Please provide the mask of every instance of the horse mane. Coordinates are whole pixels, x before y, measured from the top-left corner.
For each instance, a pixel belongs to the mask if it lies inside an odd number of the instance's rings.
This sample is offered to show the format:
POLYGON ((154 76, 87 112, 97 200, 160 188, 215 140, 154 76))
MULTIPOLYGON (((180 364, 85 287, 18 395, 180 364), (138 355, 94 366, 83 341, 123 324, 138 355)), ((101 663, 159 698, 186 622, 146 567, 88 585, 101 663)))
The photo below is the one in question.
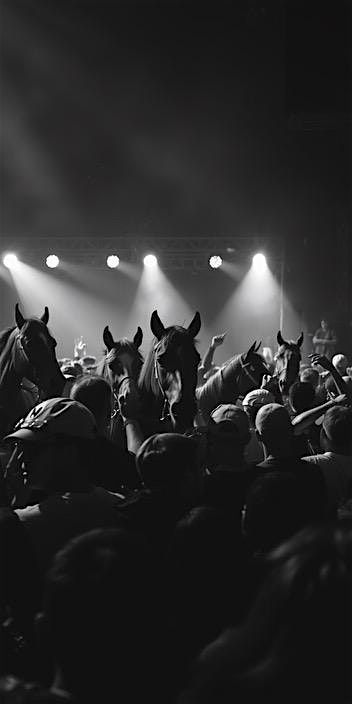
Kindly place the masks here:
POLYGON ((138 386, 139 390, 149 395, 150 394, 157 396, 161 395, 161 394, 154 372, 155 347, 156 339, 154 339, 151 345, 147 355, 144 360, 141 368, 139 377, 138 382, 138 386))
POLYGON ((15 325, 14 327, 8 328, 7 328, 0 333, 0 355, 3 353, 9 341, 11 334, 16 329, 15 325))

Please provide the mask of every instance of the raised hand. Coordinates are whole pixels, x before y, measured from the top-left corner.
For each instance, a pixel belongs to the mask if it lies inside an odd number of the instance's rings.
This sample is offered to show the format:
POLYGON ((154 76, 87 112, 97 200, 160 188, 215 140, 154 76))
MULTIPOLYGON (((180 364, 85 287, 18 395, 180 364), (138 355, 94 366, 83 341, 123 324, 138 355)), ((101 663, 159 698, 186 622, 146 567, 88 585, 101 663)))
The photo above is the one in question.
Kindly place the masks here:
POLYGON ((223 344, 224 340, 226 336, 227 332, 224 332, 224 333, 217 335, 212 338, 211 345, 214 349, 215 348, 223 344))
POLYGON ((80 358, 86 355, 86 344, 83 339, 83 336, 78 337, 80 338, 75 338, 74 343, 74 357, 78 357, 80 358))
POLYGON ((312 366, 317 366, 317 365, 321 366, 324 370, 330 371, 334 368, 332 363, 325 355, 321 355, 314 353, 313 353, 308 356, 310 357, 312 366))

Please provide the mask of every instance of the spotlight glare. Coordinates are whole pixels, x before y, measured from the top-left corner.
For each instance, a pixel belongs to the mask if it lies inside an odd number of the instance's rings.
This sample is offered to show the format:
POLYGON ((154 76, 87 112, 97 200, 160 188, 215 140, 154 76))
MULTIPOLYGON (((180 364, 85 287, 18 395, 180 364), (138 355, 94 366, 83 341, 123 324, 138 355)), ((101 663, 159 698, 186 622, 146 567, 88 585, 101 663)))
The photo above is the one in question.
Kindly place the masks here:
POLYGON ((209 258, 209 266, 214 269, 220 268, 223 262, 223 261, 220 255, 214 255, 209 258))
POLYGON ((6 253, 3 258, 3 262, 4 266, 10 269, 15 269, 19 262, 17 255, 13 253, 6 253))
POLYGON ((149 254, 144 257, 144 265, 148 268, 152 268, 156 266, 157 264, 157 260, 156 256, 152 254, 149 254))
POLYGON ((56 268, 59 264, 59 258, 57 255, 53 254, 49 255, 48 255, 46 259, 46 265, 50 268, 56 268))
POLYGON ((109 255, 107 258, 106 262, 108 267, 112 269, 115 268, 116 268, 119 266, 120 260, 118 256, 116 255, 109 255))
POLYGON ((255 271, 259 273, 263 272, 267 269, 267 265, 266 258, 262 253, 258 253, 253 256, 253 260, 252 260, 255 271))

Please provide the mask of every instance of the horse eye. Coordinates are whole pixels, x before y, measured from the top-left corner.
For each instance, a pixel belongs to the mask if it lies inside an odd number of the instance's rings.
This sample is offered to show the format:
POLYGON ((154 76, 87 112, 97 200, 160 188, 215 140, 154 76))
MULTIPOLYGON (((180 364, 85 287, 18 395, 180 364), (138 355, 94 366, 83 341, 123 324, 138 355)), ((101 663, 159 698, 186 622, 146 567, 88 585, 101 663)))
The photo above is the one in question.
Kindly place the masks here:
POLYGON ((176 363, 175 362, 170 354, 165 352, 165 353, 160 354, 158 357, 158 363, 167 371, 174 371, 176 367, 176 363))

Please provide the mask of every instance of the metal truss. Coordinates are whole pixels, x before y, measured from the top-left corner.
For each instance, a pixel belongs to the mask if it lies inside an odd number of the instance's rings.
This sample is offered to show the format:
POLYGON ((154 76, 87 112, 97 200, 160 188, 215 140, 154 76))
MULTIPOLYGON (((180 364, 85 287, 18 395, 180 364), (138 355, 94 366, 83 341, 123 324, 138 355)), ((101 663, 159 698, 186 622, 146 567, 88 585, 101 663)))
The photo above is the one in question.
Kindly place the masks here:
POLYGON ((106 268, 106 257, 110 254, 117 254, 120 260, 135 264, 141 263, 143 256, 149 252, 158 256, 161 266, 166 270, 181 270, 197 272, 208 268, 208 261, 210 256, 218 254, 228 261, 240 261, 260 250, 272 259, 277 261, 282 259, 282 248, 279 238, 262 236, 232 237, 227 236, 179 237, 145 236, 126 235, 113 237, 96 236, 50 237, 2 238, 3 247, 15 251, 25 261, 38 264, 44 260, 48 254, 54 253, 63 259, 73 263, 78 263, 95 268, 106 268))

